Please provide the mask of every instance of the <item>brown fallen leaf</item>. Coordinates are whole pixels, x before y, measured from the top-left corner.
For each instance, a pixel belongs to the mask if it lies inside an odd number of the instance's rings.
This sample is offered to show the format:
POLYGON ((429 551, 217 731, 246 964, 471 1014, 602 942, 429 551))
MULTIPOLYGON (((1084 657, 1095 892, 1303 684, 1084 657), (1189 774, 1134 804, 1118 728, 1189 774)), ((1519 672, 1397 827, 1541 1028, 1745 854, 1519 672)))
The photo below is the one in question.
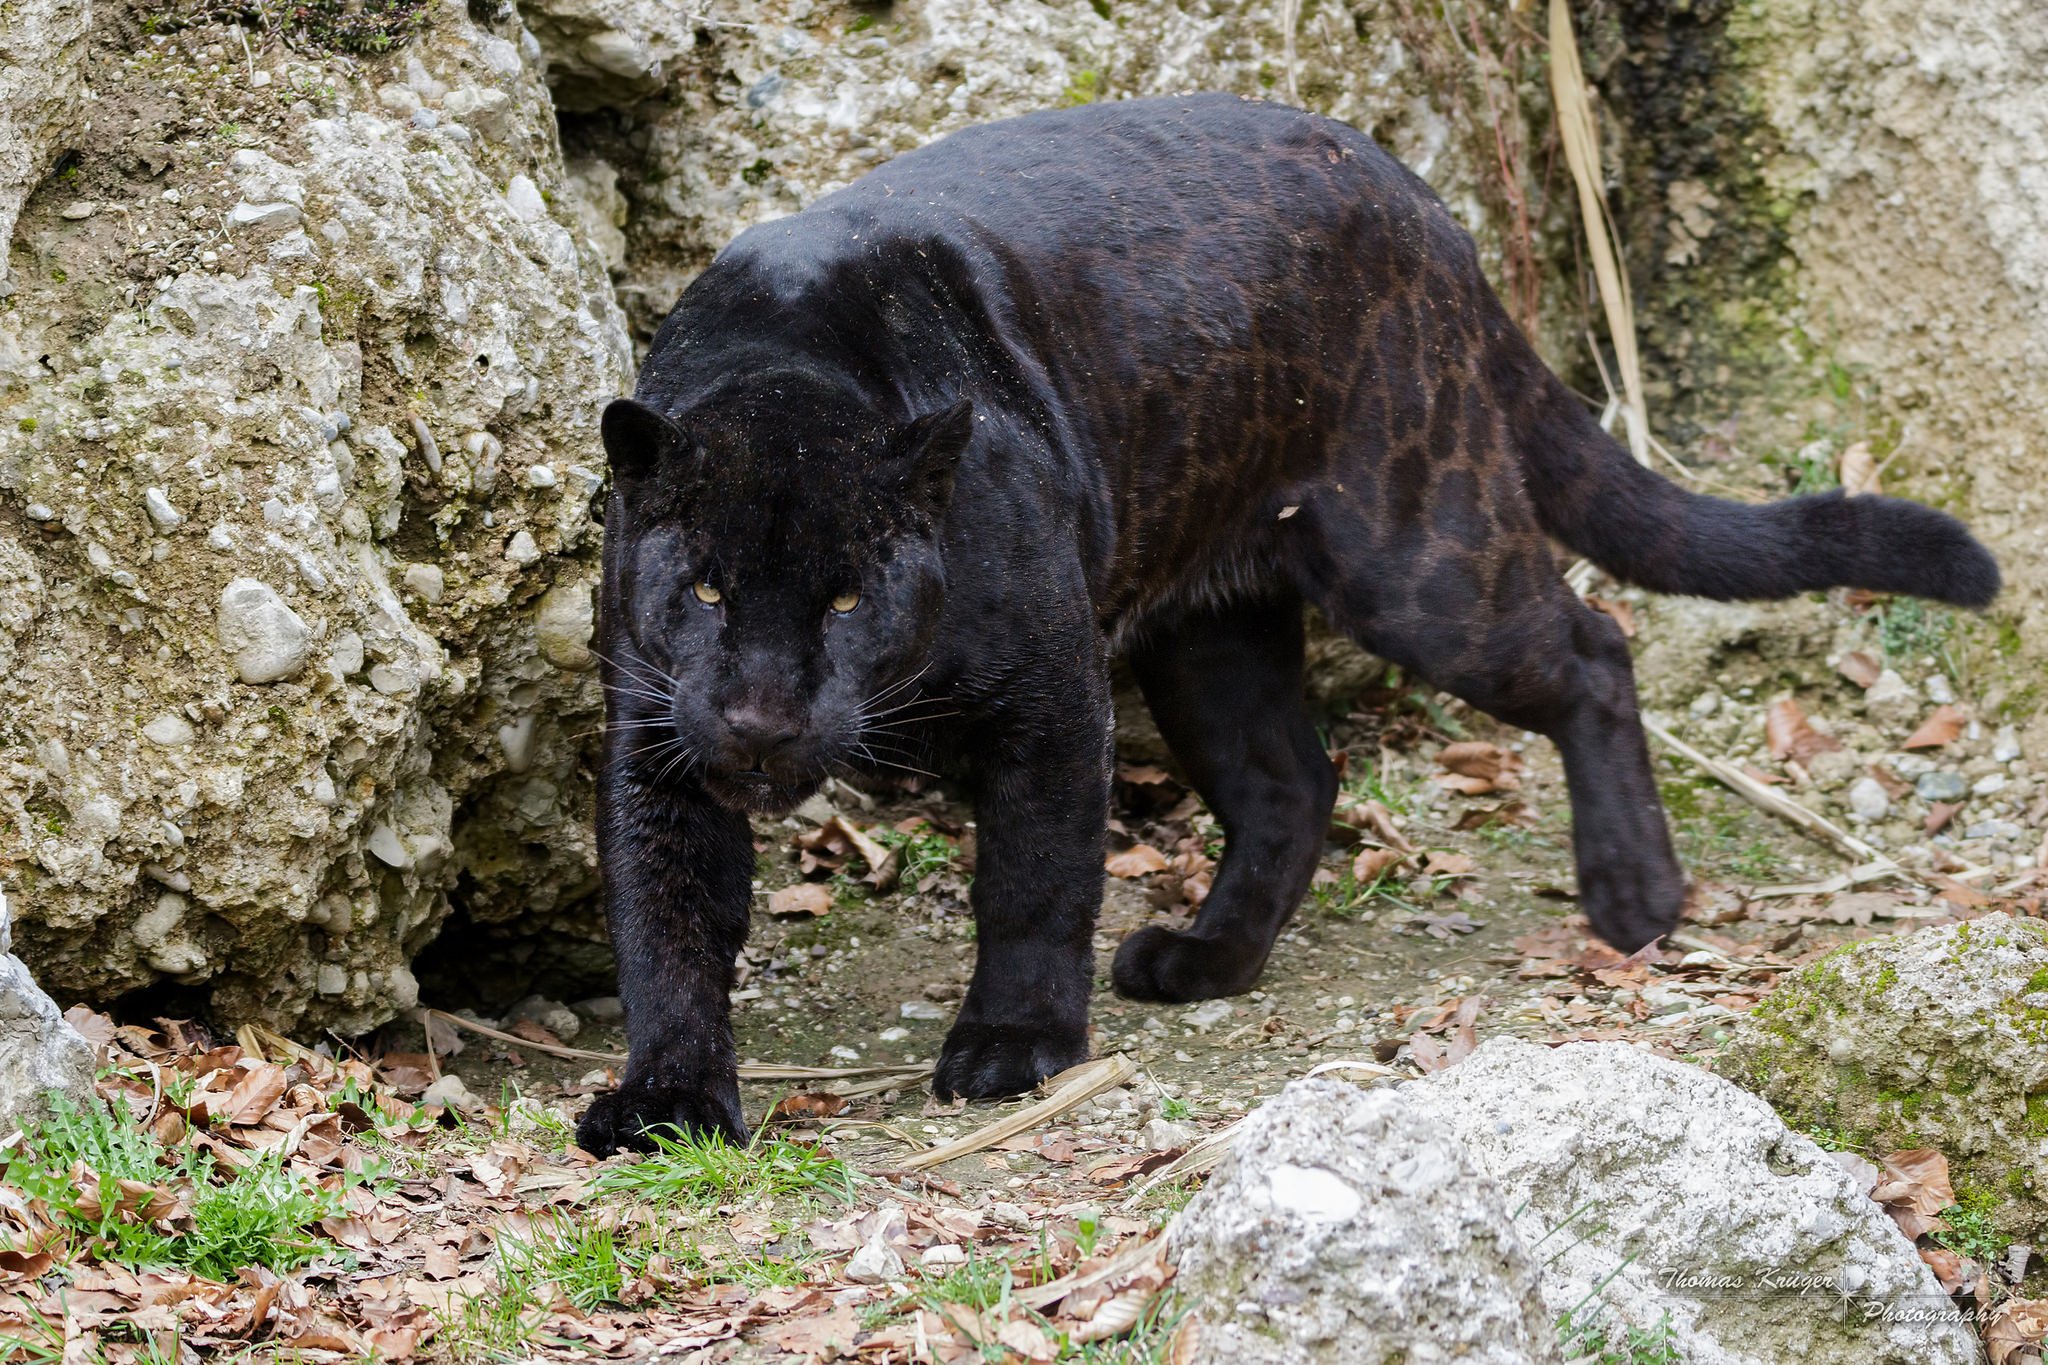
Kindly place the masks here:
POLYGON ((506 1031, 526 1041, 538 1044, 560 1046, 560 1040, 553 1032, 534 1020, 527 1018, 520 1018, 508 1025, 506 1031))
POLYGON ((1469 875, 1475 871, 1476 863, 1469 855, 1449 850, 1431 850, 1426 857, 1423 869, 1424 875, 1453 877, 1469 875))
POLYGON ((1945 828, 1962 808, 1964 803, 1960 802, 1951 803, 1935 802, 1930 804, 1929 811, 1923 822, 1924 833, 1933 834, 1945 828))
POLYGON ((1941 705, 1914 732, 1901 747, 1908 749, 1943 747, 1960 737, 1967 722, 1965 712, 1953 705, 1941 705))
POLYGON ((1364 847, 1354 858, 1351 870, 1354 881, 1360 886, 1369 886, 1390 870, 1404 861, 1407 855, 1393 849, 1373 847, 1364 847))
POLYGON ((1339 806, 1333 813, 1333 818, 1344 825, 1363 830, 1388 847, 1404 853, 1412 853, 1416 851, 1413 845, 1396 827, 1391 810, 1376 799, 1339 806))
POLYGON ((1818 753, 1842 749, 1840 742, 1814 728, 1795 699, 1782 698, 1771 703, 1767 711, 1766 726, 1770 755, 1775 760, 1783 762, 1789 759, 1804 766, 1818 753))
POLYGON ((1881 661, 1869 652, 1860 650, 1844 653, 1836 663, 1837 672, 1859 687, 1867 690, 1875 684, 1882 671, 1881 661))
POLYGON ((824 1119, 837 1115, 847 1109, 848 1101, 844 1096, 827 1092, 800 1092, 788 1096, 776 1104, 771 1113, 771 1119, 788 1121, 824 1119))
POLYGON ((1140 843, 1122 852, 1110 855, 1105 860, 1105 869, 1110 875, 1123 879, 1131 879, 1166 870, 1170 862, 1158 848, 1140 843))
POLYGON ((1875 495, 1883 493, 1879 478, 1879 463, 1866 442, 1860 441, 1852 444, 1841 453, 1838 462, 1838 472, 1844 496, 1875 495))
POLYGON ((774 916, 806 915, 815 917, 829 914, 833 907, 831 890, 825 884, 802 882, 778 889, 769 896, 768 912, 774 916))
POLYGON ((1626 638, 1634 638, 1638 632, 1632 605, 1625 601, 1608 599, 1589 594, 1584 599, 1588 606, 1614 620, 1626 638))
POLYGON ((1956 1202, 1946 1156, 1936 1149, 1920 1148, 1894 1152, 1882 1160, 1880 1181, 1870 1196, 1883 1206, 1911 1241, 1947 1226, 1937 1215, 1956 1202))
POLYGON ((1879 762, 1868 766, 1867 773, 1885 792, 1890 799, 1895 801, 1902 800, 1914 791, 1912 785, 1903 781, 1887 767, 1879 762))
POLYGON ((1460 741, 1446 746, 1437 756, 1436 762, 1447 771, 1433 779, 1439 784, 1468 795, 1480 795, 1495 791, 1512 791, 1520 788, 1521 756, 1487 741, 1460 741))
POLYGON ((1937 1246, 1918 1247, 1918 1253, 1923 1262, 1933 1271, 1945 1291, 1952 1295, 1961 1291, 1965 1286, 1967 1277, 1963 1258, 1953 1251, 1937 1246))
POLYGON ((2041 1347, 2048 1334, 2048 1300, 2013 1299, 1999 1306, 1986 1323, 1983 1338, 1990 1365, 2037 1365, 2041 1357, 2041 1347))

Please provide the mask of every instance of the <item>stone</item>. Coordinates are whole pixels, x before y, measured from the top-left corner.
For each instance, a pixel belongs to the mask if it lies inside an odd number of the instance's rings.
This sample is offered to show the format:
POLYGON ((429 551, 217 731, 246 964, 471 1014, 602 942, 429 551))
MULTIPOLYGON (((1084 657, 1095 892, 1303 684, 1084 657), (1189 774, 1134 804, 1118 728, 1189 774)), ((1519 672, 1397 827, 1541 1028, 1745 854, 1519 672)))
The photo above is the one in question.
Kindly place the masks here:
POLYGON ((1647 1330, 1667 1320, 1675 1356, 1695 1365, 1973 1365, 1977 1344, 1916 1252, 1880 1207, 1814 1141, 1789 1129, 1768 1104, 1718 1076, 1625 1043, 1572 1043, 1553 1049, 1514 1039, 1494 1039, 1452 1068, 1401 1088, 1402 1098, 1458 1136, 1516 1213, 1516 1226, 1544 1258, 1543 1295, 1554 1315, 1600 1306, 1607 1321, 1647 1330))
POLYGON ((0 1139, 18 1127, 49 1115, 53 1094, 80 1106, 92 1101, 95 1055, 92 1046, 64 1018, 53 1001, 38 987, 25 964, 12 953, 12 919, 6 895, 0 891, 0 1139))
POLYGON ((424 1090, 419 1099, 420 1105, 432 1105, 462 1113, 478 1111, 484 1108, 483 1101, 471 1092, 460 1075, 450 1072, 443 1075, 424 1090))
POLYGON ((1932 1145, 1947 1154, 1958 1199, 1988 1214, 2005 1234, 2038 1246, 2048 1235, 2048 1191, 2041 1184, 2048 1157, 2048 924, 1994 913, 1970 921, 1851 944, 1792 974, 1738 1026, 1719 1065, 1723 1073, 1769 1100, 1795 1124, 1824 1125, 1873 1152, 1932 1145))
POLYGON ((0 705, 21 745, 0 754, 0 867, 15 867, 16 948, 52 992, 99 1002, 171 981, 201 986, 213 1018, 352 1037, 407 1007, 412 956, 440 930, 459 879, 479 951, 505 927, 601 943, 589 805, 602 696, 591 672, 550 662, 535 635, 536 604, 556 585, 595 583, 600 550, 585 487, 540 489, 495 470, 602 468, 601 399, 631 387, 631 346, 603 259, 583 241, 538 55, 510 6, 444 6, 374 59, 278 40, 257 57, 282 63, 271 89, 255 93, 228 24, 229 62, 196 55, 193 35, 139 36, 126 9, 71 0, 15 0, 0 27, 0 196, 13 294, 0 309, 0 528, 0 604, 0 705), (176 877, 194 933, 151 948, 131 930, 176 877), (101 212, 83 223, 60 217, 81 186, 48 173, 58 148, 76 148, 101 212), (241 131, 214 151, 150 169, 160 150, 233 122, 241 131), (187 717, 200 737, 166 749, 143 726, 164 714, 187 717), (531 735, 509 755, 496 731, 531 716, 531 735), (522 531, 533 558, 515 567, 500 552, 522 531), (422 107, 444 114, 432 129, 409 122, 422 107), (36 186, 14 220, 13 185, 36 186))
POLYGON ((622 1020, 624 1016, 622 1001, 615 995, 589 997, 575 1003, 573 1007, 580 1015, 595 1022, 614 1022, 622 1020))
POLYGON ((547 0, 524 11, 548 59, 548 78, 558 105, 565 110, 587 112, 603 108, 629 107, 663 90, 676 60, 696 47, 692 13, 664 0, 547 0))
POLYGON ((545 1028, 562 1042, 571 1041, 581 1029, 582 1022, 576 1012, 560 1002, 538 995, 531 995, 515 1004, 507 1013, 506 1017, 511 1020, 528 1020, 545 1028))
POLYGON ((153 526, 161 533, 167 535, 175 531, 185 522, 185 517, 171 503, 165 490, 160 487, 149 487, 144 490, 145 511, 153 526))
POLYGON ((534 621, 536 643, 542 657, 556 668, 573 672, 589 671, 596 663, 590 647, 595 631, 595 593, 593 585, 585 580, 555 584, 542 596, 534 621))
POLYGON ((230 653, 242 682, 253 684, 273 683, 296 677, 304 668, 309 654, 310 632, 304 620, 267 584, 251 578, 236 578, 222 590, 216 615, 216 634, 223 649, 230 653))
POLYGON ((1885 729, 1896 729, 1916 724, 1922 709, 1922 699, 1898 672, 1888 668, 1881 671, 1877 679, 1865 693, 1863 701, 1865 714, 1873 724, 1885 729))
POLYGON ((1867 776, 1860 778, 1851 785, 1847 794, 1848 804, 1853 815, 1857 820, 1868 823, 1883 820, 1890 808, 1890 799, 1884 787, 1873 778, 1867 776))
POLYGON ((1969 782, 1965 776, 1952 770, 1937 770, 1921 774, 1914 782, 1915 790, 1922 799, 1929 802, 1954 802, 1963 799, 1969 790, 1969 782))
POLYGON ((1557 1341, 1538 1287, 1539 1267, 1511 1220, 1501 1192, 1451 1133, 1391 1090, 1366 1091, 1331 1079, 1295 1081, 1245 1119, 1223 1163, 1168 1230, 1168 1253, 1178 1265, 1178 1285, 1203 1305, 1197 1359, 1218 1362, 1359 1365, 1455 1361, 1499 1365, 1558 1361, 1557 1341))
POLYGON ((299 224, 303 218, 303 211, 295 204, 284 202, 253 204, 242 202, 231 207, 227 214, 227 225, 230 230, 258 235, 279 234, 299 224))
POLYGON ((947 1017, 947 1012, 935 1004, 921 1000, 900 1002, 899 1013, 901 1018, 918 1021, 938 1021, 947 1017))
POLYGON ((1182 1021, 1189 1027, 1201 1033, 1205 1033, 1230 1020, 1236 1007, 1227 999, 1216 999, 1198 1004, 1187 1010, 1182 1021))
POLYGON ((2000 763, 2009 763, 2022 757, 2023 749, 2016 728, 2010 724, 1999 728, 1995 734, 1991 754, 1993 760, 2000 763))
POLYGON ((191 723, 182 716, 167 712, 156 717, 143 726, 143 734, 153 743, 166 748, 175 748, 189 745, 196 737, 196 732, 191 723))

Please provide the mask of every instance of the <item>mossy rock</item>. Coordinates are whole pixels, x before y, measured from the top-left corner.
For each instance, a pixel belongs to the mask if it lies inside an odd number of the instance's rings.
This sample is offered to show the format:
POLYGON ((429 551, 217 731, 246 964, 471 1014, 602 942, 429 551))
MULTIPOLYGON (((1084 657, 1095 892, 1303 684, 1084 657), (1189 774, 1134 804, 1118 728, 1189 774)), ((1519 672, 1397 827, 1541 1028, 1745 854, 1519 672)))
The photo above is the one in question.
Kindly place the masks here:
POLYGON ((2000 1234, 2032 1242, 2048 1232, 2048 956, 2048 924, 1993 913, 1976 920, 1845 946, 1789 977, 1743 1022, 1716 1065, 1721 1074, 1768 1099, 1792 1126, 1821 1131, 1878 1155, 1904 1148, 1932 1146, 1947 1155, 1959 1200, 1987 1212, 2000 1234))

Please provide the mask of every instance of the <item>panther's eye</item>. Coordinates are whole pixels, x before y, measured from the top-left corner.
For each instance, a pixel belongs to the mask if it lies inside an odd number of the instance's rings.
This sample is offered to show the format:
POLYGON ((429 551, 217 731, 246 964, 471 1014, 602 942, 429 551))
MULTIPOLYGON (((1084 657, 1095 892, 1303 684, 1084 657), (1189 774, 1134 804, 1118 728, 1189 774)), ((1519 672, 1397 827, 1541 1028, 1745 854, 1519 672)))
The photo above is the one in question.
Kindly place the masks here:
POLYGON ((850 613, 858 606, 861 600, 861 595, 858 589, 850 589, 841 593, 833 599, 830 605, 834 612, 842 615, 850 613))
POLYGON ((713 605, 719 603, 723 597, 720 590, 708 582, 700 580, 694 584, 693 589, 694 594, 699 601, 707 605, 713 605))

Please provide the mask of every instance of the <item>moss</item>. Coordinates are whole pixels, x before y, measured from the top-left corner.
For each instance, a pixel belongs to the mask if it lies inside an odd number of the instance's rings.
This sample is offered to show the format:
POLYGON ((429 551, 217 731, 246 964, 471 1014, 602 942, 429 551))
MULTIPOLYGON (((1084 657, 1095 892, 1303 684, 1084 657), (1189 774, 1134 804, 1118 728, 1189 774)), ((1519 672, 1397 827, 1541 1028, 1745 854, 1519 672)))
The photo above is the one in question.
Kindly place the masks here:
POLYGON ((19 420, 17 424, 18 430, 24 433, 32 433, 36 431, 38 424, 37 418, 27 417, 19 420))
POLYGON ((1066 106, 1078 106, 1094 102, 1102 97, 1100 76, 1095 70, 1081 70, 1075 74, 1063 93, 1061 103, 1066 106))

